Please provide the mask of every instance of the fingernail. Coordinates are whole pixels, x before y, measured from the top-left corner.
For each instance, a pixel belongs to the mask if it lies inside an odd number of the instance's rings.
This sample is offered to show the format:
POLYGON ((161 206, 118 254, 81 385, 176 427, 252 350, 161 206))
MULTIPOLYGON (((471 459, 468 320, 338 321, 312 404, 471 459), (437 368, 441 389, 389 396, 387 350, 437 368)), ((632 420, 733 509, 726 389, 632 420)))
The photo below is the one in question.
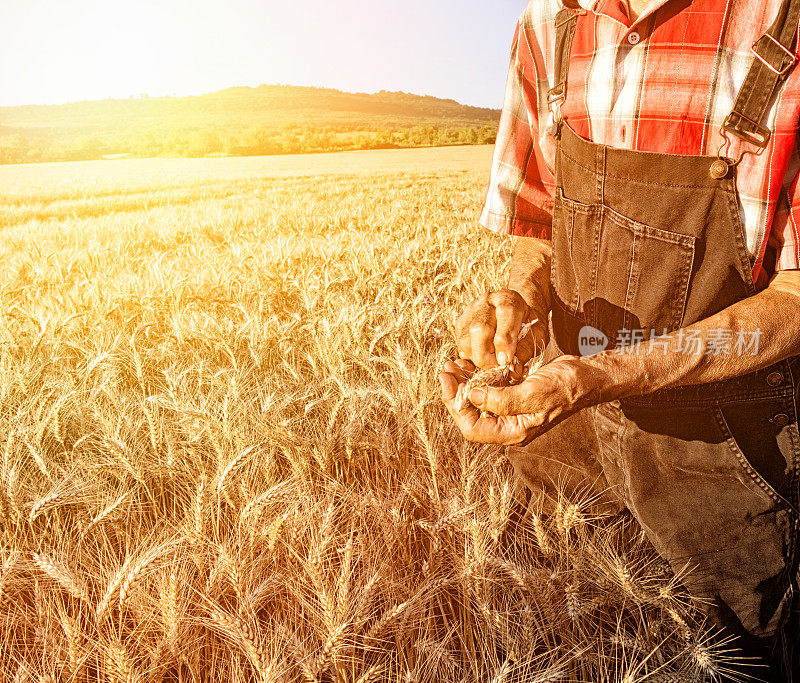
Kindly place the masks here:
POLYGON ((470 393, 470 401, 476 406, 483 403, 486 395, 484 390, 480 389, 473 389, 470 393))
POLYGON ((500 365, 504 365, 508 363, 508 357, 506 353, 501 351, 497 353, 496 358, 497 356, 497 360, 500 365))

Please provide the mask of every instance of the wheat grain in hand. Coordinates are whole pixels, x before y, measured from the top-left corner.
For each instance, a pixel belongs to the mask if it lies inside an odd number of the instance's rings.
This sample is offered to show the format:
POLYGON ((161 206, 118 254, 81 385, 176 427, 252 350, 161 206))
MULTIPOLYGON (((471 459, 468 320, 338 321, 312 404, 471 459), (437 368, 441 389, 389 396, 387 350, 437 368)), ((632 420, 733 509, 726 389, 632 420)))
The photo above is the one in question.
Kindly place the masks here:
MULTIPOLYGON (((456 406, 458 410, 462 410, 471 402, 469 396, 472 390, 476 388, 511 386, 521 383, 535 372, 543 363, 542 351, 537 347, 531 359, 522 365, 516 356, 508 363, 492 368, 477 371, 469 380, 459 386, 456 396, 456 406)), ((521 340, 529 334, 531 329, 539 320, 535 319, 522 326, 518 339, 521 340)), ((481 417, 492 414, 488 411, 481 411, 481 417)))

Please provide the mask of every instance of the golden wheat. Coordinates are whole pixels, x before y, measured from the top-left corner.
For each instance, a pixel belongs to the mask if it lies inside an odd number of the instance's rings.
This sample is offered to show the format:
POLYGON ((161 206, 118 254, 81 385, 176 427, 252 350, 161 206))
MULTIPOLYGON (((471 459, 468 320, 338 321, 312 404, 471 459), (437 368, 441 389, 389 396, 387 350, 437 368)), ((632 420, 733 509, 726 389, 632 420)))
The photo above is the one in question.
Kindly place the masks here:
POLYGON ((82 581, 78 579, 74 572, 61 563, 46 555, 34 553, 32 555, 36 565, 40 570, 59 584, 65 589, 74 597, 89 603, 90 599, 87 585, 82 581))
POLYGON ((232 165, 222 176, 198 163, 178 179, 166 160, 159 177, 105 166, 0 169, 0 405, 0 681, 214 681, 487 683, 494 681, 708 680, 727 669, 734 654, 716 646, 699 610, 629 519, 590 514, 591 501, 562 497, 551 515, 527 501, 501 448, 464 441, 441 403, 437 371, 456 354, 452 324, 470 300, 503 284, 513 243, 474 223, 486 182, 485 171, 420 170, 309 176, 301 165, 294 176, 277 178, 232 165), (103 178, 100 168, 114 168, 115 178, 103 178))

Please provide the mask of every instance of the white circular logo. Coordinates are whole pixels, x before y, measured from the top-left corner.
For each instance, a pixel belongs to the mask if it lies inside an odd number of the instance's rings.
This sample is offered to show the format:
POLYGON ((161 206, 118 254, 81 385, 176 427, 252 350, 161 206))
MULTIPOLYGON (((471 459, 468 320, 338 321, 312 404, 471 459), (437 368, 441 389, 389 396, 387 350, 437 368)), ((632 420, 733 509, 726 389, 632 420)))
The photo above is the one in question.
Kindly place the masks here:
POLYGON ((582 356, 590 356, 602 352, 607 348, 609 341, 607 336, 601 331, 592 326, 587 325, 581 328, 578 337, 578 347, 579 351, 582 356))

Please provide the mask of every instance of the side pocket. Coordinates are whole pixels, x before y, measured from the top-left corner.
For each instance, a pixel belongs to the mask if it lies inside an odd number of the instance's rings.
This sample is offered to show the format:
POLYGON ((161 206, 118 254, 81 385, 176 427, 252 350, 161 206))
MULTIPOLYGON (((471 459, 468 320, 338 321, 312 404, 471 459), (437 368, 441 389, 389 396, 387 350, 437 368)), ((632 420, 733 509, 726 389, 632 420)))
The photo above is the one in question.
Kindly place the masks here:
POLYGON ((741 466, 742 470, 759 489, 780 507, 793 508, 792 504, 785 495, 789 481, 788 476, 787 457, 792 460, 794 455, 784 452, 784 442, 791 448, 796 446, 796 438, 781 439, 782 432, 787 429, 796 429, 796 423, 782 427, 777 426, 769 419, 780 411, 775 399, 766 401, 750 401, 745 403, 717 406, 712 409, 730 450, 741 466))
POLYGON ((647 337, 651 330, 658 334, 680 328, 687 299, 695 250, 695 237, 657 228, 635 222, 607 208, 604 211, 598 258, 596 295, 598 303, 615 312, 620 328, 644 330, 647 337))

